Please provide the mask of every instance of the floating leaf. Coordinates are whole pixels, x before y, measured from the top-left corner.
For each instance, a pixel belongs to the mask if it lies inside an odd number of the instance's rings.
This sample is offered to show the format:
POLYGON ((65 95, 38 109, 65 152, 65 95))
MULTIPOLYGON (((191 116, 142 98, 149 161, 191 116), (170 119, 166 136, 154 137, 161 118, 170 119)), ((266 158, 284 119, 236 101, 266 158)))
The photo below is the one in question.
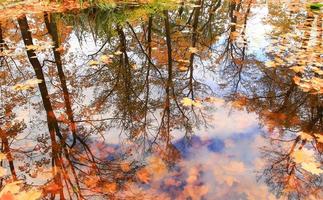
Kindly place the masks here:
POLYGON ((301 165, 303 169, 315 175, 318 175, 323 174, 323 170, 321 169, 320 168, 320 164, 315 162, 312 162, 308 163, 302 163, 301 165))
POLYGON ((190 53, 194 53, 194 54, 198 52, 199 50, 195 47, 189 47, 189 51, 190 53))
POLYGON ((95 66, 101 64, 99 62, 94 60, 90 60, 88 63, 89 66, 95 66))
POLYGON ((189 7, 196 8, 200 8, 202 6, 200 5, 192 4, 188 6, 191 6, 189 7))
POLYGON ((239 35, 239 32, 234 31, 233 33, 232 31, 230 35, 231 39, 235 40, 233 39, 236 39, 238 36, 239 38, 240 33, 239 35))
POLYGON ((265 66, 269 68, 276 67, 276 63, 273 61, 268 61, 270 62, 266 62, 265 65, 265 66))
POLYGON ((296 84, 298 85, 300 83, 301 79, 300 77, 296 76, 292 78, 294 79, 293 80, 295 83, 296 84))
POLYGON ((120 51, 119 51, 114 52, 115 55, 120 55, 124 53, 120 51))
POLYGON ((38 79, 30 79, 25 82, 26 84, 31 86, 35 86, 40 83, 42 83, 42 80, 38 79))
POLYGON ((19 91, 26 90, 36 87, 37 85, 38 84, 42 82, 42 80, 38 79, 31 79, 26 81, 23 83, 17 84, 11 88, 14 90, 19 91))
POLYGON ((23 191, 19 192, 20 193, 16 195, 15 199, 20 200, 36 200, 40 198, 41 197, 41 193, 40 191, 35 189, 35 188, 32 189, 27 191, 23 191))
POLYGON ((54 50, 60 53, 63 53, 65 49, 63 48, 65 47, 61 46, 57 48, 54 50))
POLYGON ((309 141, 311 141, 313 138, 313 136, 308 133, 304 132, 300 132, 299 135, 300 133, 301 139, 305 140, 305 139, 309 141))
POLYGON ((323 75, 323 70, 320 69, 316 67, 313 67, 312 70, 319 75, 323 75))
POLYGON ((200 107, 202 106, 200 102, 200 101, 189 99, 191 98, 184 97, 186 98, 183 98, 181 102, 183 105, 184 106, 193 106, 200 107))
POLYGON ((302 72, 304 72, 305 67, 303 66, 296 66, 289 68, 291 69, 297 73, 302 72))
POLYGON ((5 176, 7 174, 7 170, 5 168, 1 167, 0 168, 0 177, 5 176))
POLYGON ((45 192, 46 193, 59 193, 59 192, 61 188, 58 184, 54 183, 50 183, 43 188, 43 189, 45 192))
POLYGON ((31 45, 27 45, 26 48, 27 50, 40 51, 53 48, 54 47, 52 42, 40 42, 37 44, 31 45))
POLYGON ((186 66, 182 65, 178 67, 179 71, 184 72, 188 70, 189 68, 186 66))
POLYGON ((123 172, 128 172, 132 169, 131 168, 129 163, 122 163, 121 162, 120 167, 123 172))
POLYGON ((306 163, 315 162, 314 153, 314 152, 305 148, 301 149, 298 149, 293 152, 292 156, 295 162, 299 164, 304 163, 306 163))
POLYGON ((106 64, 110 64, 112 62, 111 57, 106 55, 102 55, 100 58, 100 61, 106 64))
POLYGON ((115 183, 106 183, 105 185, 104 183, 103 190, 103 191, 109 193, 113 193, 117 191, 117 184, 115 183))
POLYGON ((13 194, 18 193, 20 189, 19 183, 20 184, 23 182, 21 181, 17 181, 15 182, 7 183, 0 193, 0 200, 2 196, 2 195, 7 193, 10 192, 13 194))
POLYGON ((142 182, 147 184, 148 183, 150 179, 150 175, 147 169, 144 168, 140 170, 136 173, 137 178, 142 182))
POLYGON ((147 168, 153 175, 159 177, 159 178, 166 174, 167 170, 167 166, 166 165, 161 158, 160 158, 156 156, 151 156, 148 160, 149 164, 148 162, 147 168))
POLYGON ((323 143, 323 135, 318 134, 314 134, 317 139, 318 142, 323 143))
POLYGON ((6 158, 6 154, 2 153, 0 153, 0 161, 6 158))
POLYGON ((39 46, 33 45, 27 45, 26 48, 28 50, 36 50, 38 47, 39 46))
POLYGON ((178 61, 177 59, 178 62, 183 63, 187 63, 187 64, 191 62, 188 60, 179 59, 178 61))

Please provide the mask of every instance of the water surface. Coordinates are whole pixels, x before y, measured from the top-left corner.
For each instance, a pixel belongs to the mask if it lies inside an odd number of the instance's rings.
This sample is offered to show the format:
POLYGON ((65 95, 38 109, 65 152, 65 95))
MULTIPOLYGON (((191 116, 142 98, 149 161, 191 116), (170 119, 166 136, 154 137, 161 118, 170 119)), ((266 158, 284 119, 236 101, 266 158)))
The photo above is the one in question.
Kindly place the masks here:
POLYGON ((322 53, 322 12, 308 9, 305 2, 282 3, 259 1, 247 1, 198 0, 190 3, 156 1, 146 4, 119 4, 92 6, 51 7, 51 9, 21 10, 11 15, 0 15, 0 109, 1 163, 0 174, 2 191, 0 198, 67 199, 204 199, 208 200, 225 199, 322 199, 323 106, 322 53))

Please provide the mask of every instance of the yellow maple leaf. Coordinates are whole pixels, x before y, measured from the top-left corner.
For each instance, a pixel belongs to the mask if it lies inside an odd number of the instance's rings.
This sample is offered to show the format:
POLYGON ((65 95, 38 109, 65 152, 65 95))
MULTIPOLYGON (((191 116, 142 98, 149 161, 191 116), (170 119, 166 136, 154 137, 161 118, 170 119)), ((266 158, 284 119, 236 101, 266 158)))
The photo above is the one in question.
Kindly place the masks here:
POLYGON ((38 190, 34 188, 32 189, 27 191, 23 191, 19 192, 20 193, 15 196, 16 198, 14 199, 19 200, 36 200, 40 198, 42 193, 38 190))
POLYGON ((313 71, 320 75, 323 75, 323 70, 320 69, 316 67, 314 68, 313 66, 312 70, 313 68, 313 71))
POLYGON ((299 135, 300 133, 301 139, 305 140, 305 139, 309 141, 311 141, 313 138, 313 136, 308 133, 304 132, 300 132, 299 135))
POLYGON ((290 69, 291 69, 297 73, 300 72, 304 72, 305 67, 303 66, 293 66, 295 67, 290 67, 290 69))
POLYGON ((276 67, 277 66, 275 62, 273 61, 269 61, 265 63, 265 66, 269 68, 274 67, 276 67))
POLYGON ((90 60, 88 63, 89 66, 97 65, 101 64, 99 62, 94 60, 90 60))
POLYGON ((9 193, 14 194, 18 193, 20 189, 19 183, 20 184, 23 182, 21 181, 14 181, 16 182, 7 183, 1 191, 0 194, 0 200, 1 198, 1 197, 9 192, 9 193))
POLYGON ((189 51, 190 53, 194 53, 194 54, 198 52, 199 50, 195 47, 189 47, 189 51))
POLYGON ((299 149, 293 152, 292 157, 296 163, 300 164, 302 163, 306 163, 315 162, 314 153, 314 152, 305 148, 299 150, 299 149))
POLYGON ((308 163, 302 163, 302 165, 301 165, 303 169, 313 174, 318 175, 322 174, 323 172, 322 168, 321 170, 319 166, 321 165, 320 164, 316 162, 310 162, 308 163))
POLYGON ((30 79, 28 80, 23 83, 16 84, 16 85, 11 88, 16 91, 21 91, 30 89, 36 87, 37 85, 38 84, 42 82, 42 80, 38 79, 30 79))
POLYGON ((33 188, 27 191, 21 191, 22 187, 22 181, 14 181, 16 182, 7 183, 0 193, 0 199, 5 199, 9 196, 13 198, 11 199, 18 200, 36 200, 40 199, 42 192, 35 188, 33 188))
POLYGON ((2 153, 0 153, 0 161, 6 158, 6 154, 2 153))
POLYGON ((323 135, 318 134, 314 134, 318 142, 323 143, 323 135))
POLYGON ((119 51, 114 52, 115 55, 120 55, 124 53, 120 51, 119 51))
POLYGON ((30 87, 22 84, 17 84, 11 88, 14 90, 17 91, 27 90, 31 88, 30 87))
POLYGON ((38 46, 34 45, 27 45, 26 48, 28 50, 37 50, 38 46))
POLYGON ((188 70, 188 67, 183 65, 180 65, 178 68, 180 72, 184 72, 188 70))
POLYGON ((176 61, 179 61, 177 62, 183 63, 187 63, 187 64, 191 62, 188 60, 180 59, 176 61))
POLYGON ((100 58, 100 61, 106 64, 110 64, 112 62, 111 57, 106 55, 102 55, 100 58))
POLYGON ((184 106, 191 106, 200 107, 202 106, 200 102, 201 101, 195 100, 193 100, 187 97, 184 97, 181 101, 181 102, 183 105, 184 106))
POLYGON ((26 81, 25 84, 30 86, 33 87, 42 82, 42 80, 40 79, 30 79, 26 81))

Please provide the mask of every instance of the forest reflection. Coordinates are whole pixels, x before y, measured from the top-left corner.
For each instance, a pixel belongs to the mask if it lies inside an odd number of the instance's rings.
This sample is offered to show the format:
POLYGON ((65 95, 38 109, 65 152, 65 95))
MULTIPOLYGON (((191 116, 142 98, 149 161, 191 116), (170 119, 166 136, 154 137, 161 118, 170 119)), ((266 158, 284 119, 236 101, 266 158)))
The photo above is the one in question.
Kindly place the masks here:
POLYGON ((257 199, 322 199, 323 110, 322 91, 322 14, 309 11, 294 2, 278 8, 275 4, 250 1, 197 0, 192 4, 173 4, 123 5, 108 9, 94 7, 62 13, 58 12, 23 15, 16 19, 0 19, 0 81, 1 97, 0 132, 1 141, 0 172, 2 195, 20 195, 4 192, 5 188, 17 184, 28 194, 40 195, 45 199, 257 199), (289 58, 290 44, 296 45, 298 58, 289 58), (285 47, 284 52, 268 50, 279 45, 285 47), (252 29, 263 30, 255 34, 252 29), (301 32, 301 36, 288 37, 301 32), (304 54, 312 60, 302 59, 304 54), (254 21, 259 16, 263 21, 254 21))

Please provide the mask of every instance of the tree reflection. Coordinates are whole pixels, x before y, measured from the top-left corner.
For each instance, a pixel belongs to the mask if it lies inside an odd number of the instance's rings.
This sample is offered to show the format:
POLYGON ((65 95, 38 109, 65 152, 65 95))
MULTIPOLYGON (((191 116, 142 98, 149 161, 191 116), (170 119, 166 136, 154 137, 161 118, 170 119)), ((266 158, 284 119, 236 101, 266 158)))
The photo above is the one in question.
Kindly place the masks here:
MULTIPOLYGON (((270 187, 278 197, 286 195, 290 199, 304 199, 310 196, 317 198, 321 196, 322 179, 320 175, 316 170, 320 170, 322 149, 321 139, 323 130, 322 117, 322 97, 318 94, 310 94, 298 87, 294 80, 295 73, 290 69, 281 63, 279 67, 268 67, 252 58, 246 60, 244 54, 237 57, 246 64, 243 71, 239 67, 230 72, 226 71, 224 75, 232 76, 232 74, 239 74, 238 76, 234 76, 231 82, 236 83, 231 86, 233 92, 229 93, 228 98, 240 106, 245 107, 248 111, 257 113, 263 125, 268 129, 272 136, 268 136, 268 145, 264 146, 262 150, 262 154, 265 164, 264 170, 261 177, 270 187), (308 155, 308 148, 315 152, 308 155), (237 88, 239 83, 243 85, 243 88, 237 88), (311 163, 311 168, 307 166, 307 162, 311 163), (241 77, 249 77, 246 79, 241 79, 241 77), (301 159, 302 156, 307 158, 301 159)), ((306 43, 307 37, 301 43, 306 43)), ((270 52, 268 57, 274 56, 270 52)), ((299 72, 295 74, 301 76, 299 72)), ((306 47, 303 53, 306 53, 306 47)))
MULTIPOLYGON (((49 132, 42 130, 33 135, 33 152, 22 152, 28 155, 18 161, 19 171, 17 170, 13 148, 16 137, 27 131, 24 123, 16 120, 14 108, 19 109, 27 103, 27 99, 38 94, 33 90, 13 91, 9 89, 1 89, 1 98, 0 133, 2 144, 2 150, 6 155, 13 181, 23 180, 29 183, 43 171, 50 170, 51 176, 42 181, 36 181, 34 185, 41 185, 45 198, 54 199, 86 199, 90 197, 100 197, 117 198, 118 191, 128 190, 128 185, 134 183, 148 183, 149 178, 145 169, 145 158, 158 153, 161 159, 153 158, 153 162, 161 164, 157 170, 173 170, 183 157, 180 150, 173 144, 174 138, 181 134, 187 139, 191 138, 195 128, 212 125, 209 108, 200 104, 209 101, 213 95, 221 96, 237 108, 246 110, 257 114, 262 125, 277 137, 268 137, 269 145, 262 148, 262 154, 265 165, 262 178, 278 196, 286 195, 291 199, 304 199, 311 195, 319 196, 322 185, 321 175, 304 169, 301 163, 295 159, 295 154, 310 149, 314 151, 313 157, 317 163, 321 163, 323 122, 322 115, 323 111, 322 98, 319 94, 312 94, 300 89, 293 79, 295 73, 288 68, 268 68, 254 55, 249 53, 247 28, 254 4, 249 0, 244 1, 198 0, 193 4, 189 6, 181 4, 174 9, 166 6, 159 10, 152 6, 137 10, 133 7, 125 9, 118 7, 112 10, 103 10, 96 8, 88 8, 76 14, 44 13, 40 16, 22 16, 17 20, 27 56, 16 57, 17 63, 9 62, 10 55, 2 53, 8 49, 3 37, 4 29, 0 25, 1 75, 1 85, 13 85, 36 76, 38 89, 42 106, 33 105, 34 112, 40 113, 45 109, 46 119, 44 124, 40 115, 30 127, 33 128, 46 124, 49 132), (93 39, 93 43, 98 44, 98 50, 91 54, 83 56, 77 55, 80 49, 69 49, 69 42, 76 39, 65 36, 75 34, 80 45, 88 43, 89 34, 93 39), (222 89, 220 95, 199 76, 203 73, 213 76, 220 73, 222 83, 218 87, 222 89), (108 134, 121 133, 123 146, 110 143, 108 134), (36 47, 39 40, 50 41, 50 45, 43 51, 38 51, 36 47), (129 12, 135 12, 134 16, 142 15, 140 20, 129 17, 129 12), (33 33, 31 29, 37 24, 41 33, 33 33), (33 156, 37 150, 44 155, 33 156), (74 25, 72 31, 66 31, 70 25, 74 25), (32 65, 22 70, 18 67, 32 65)), ((14 30, 13 22, 6 30, 14 30)), ((269 53, 266 57, 276 57, 269 53)), ((305 46, 309 44, 303 41, 305 46)))

